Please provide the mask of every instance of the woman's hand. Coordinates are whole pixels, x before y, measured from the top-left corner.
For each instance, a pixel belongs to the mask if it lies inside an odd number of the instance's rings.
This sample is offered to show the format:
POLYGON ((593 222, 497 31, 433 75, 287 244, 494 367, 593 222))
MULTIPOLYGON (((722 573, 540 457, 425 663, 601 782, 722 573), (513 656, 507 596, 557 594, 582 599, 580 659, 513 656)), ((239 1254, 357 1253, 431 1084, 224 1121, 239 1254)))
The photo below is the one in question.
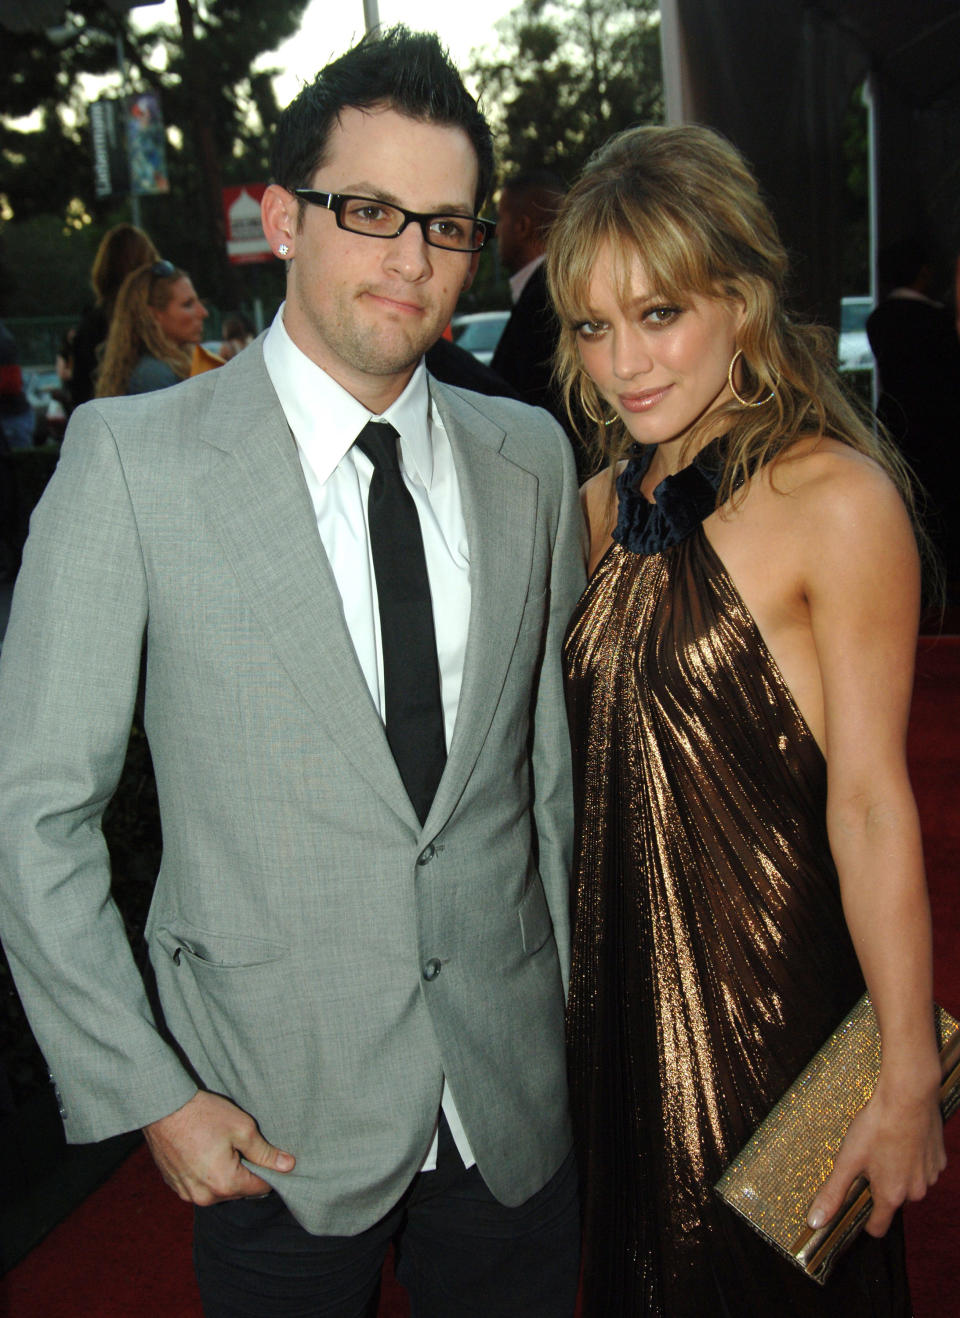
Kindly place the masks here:
POLYGON ((942 1126, 938 1102, 939 1074, 918 1085, 919 1076, 911 1077, 909 1089, 905 1085, 885 1084, 882 1073, 873 1096, 852 1122, 836 1158, 833 1171, 813 1201, 807 1219, 812 1228, 823 1226, 836 1215, 852 1182, 861 1175, 869 1181, 873 1207, 864 1229, 877 1238, 885 1234, 896 1211, 904 1202, 922 1199, 946 1166, 942 1126))

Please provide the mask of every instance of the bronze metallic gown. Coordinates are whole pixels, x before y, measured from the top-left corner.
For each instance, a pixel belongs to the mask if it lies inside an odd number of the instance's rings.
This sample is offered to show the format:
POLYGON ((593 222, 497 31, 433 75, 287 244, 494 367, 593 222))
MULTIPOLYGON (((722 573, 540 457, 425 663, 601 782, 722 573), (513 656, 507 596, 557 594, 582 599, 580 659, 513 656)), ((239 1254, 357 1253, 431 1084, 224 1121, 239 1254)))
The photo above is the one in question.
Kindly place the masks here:
POLYGON ((652 506, 637 491, 652 447, 635 456, 620 479, 620 516, 614 544, 593 575, 570 624, 565 651, 578 821, 574 882, 574 953, 568 1019, 571 1091, 584 1190, 585 1250, 583 1318, 653 1315, 669 1318, 857 1318, 862 1315, 904 1318, 910 1313, 899 1219, 883 1242, 863 1235, 823 1288, 799 1273, 718 1200, 712 1188, 721 1171, 864 989, 845 923, 825 825, 826 764, 749 613, 701 528, 715 504, 719 454, 716 440, 687 468, 660 484, 652 506))

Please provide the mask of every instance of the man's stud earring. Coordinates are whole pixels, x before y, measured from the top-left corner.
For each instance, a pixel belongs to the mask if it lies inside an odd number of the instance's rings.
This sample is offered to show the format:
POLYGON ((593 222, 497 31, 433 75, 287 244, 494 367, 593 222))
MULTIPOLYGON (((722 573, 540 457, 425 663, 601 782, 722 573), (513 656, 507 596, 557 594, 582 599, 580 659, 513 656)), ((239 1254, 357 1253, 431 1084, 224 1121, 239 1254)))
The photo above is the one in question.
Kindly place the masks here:
POLYGON ((281 243, 278 248, 278 255, 281 257, 286 257, 290 250, 289 245, 285 243, 281 243))

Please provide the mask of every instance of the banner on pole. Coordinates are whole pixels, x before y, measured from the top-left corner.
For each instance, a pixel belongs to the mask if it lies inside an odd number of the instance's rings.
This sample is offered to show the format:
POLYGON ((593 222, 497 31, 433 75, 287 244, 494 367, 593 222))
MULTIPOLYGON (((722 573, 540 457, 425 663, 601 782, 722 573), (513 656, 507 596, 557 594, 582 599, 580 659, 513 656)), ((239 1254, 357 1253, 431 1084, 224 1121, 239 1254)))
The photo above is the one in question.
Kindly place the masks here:
POLYGON ((126 123, 131 192, 139 196, 164 194, 170 192, 166 165, 164 125, 158 96, 152 92, 132 94, 128 99, 126 123))

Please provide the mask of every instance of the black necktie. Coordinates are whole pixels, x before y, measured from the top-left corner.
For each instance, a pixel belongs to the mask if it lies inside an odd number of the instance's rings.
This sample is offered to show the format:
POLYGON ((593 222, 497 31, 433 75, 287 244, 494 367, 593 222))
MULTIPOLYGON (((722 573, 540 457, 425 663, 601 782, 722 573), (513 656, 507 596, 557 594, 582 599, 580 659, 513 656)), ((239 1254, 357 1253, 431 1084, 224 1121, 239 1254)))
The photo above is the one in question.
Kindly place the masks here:
POLYGON ((433 612, 420 524, 414 500, 405 485, 399 467, 396 429, 386 423, 368 422, 355 443, 374 465, 368 500, 369 531, 378 594, 385 693, 386 732, 399 772, 421 824, 425 821, 444 767, 446 752, 433 612))

